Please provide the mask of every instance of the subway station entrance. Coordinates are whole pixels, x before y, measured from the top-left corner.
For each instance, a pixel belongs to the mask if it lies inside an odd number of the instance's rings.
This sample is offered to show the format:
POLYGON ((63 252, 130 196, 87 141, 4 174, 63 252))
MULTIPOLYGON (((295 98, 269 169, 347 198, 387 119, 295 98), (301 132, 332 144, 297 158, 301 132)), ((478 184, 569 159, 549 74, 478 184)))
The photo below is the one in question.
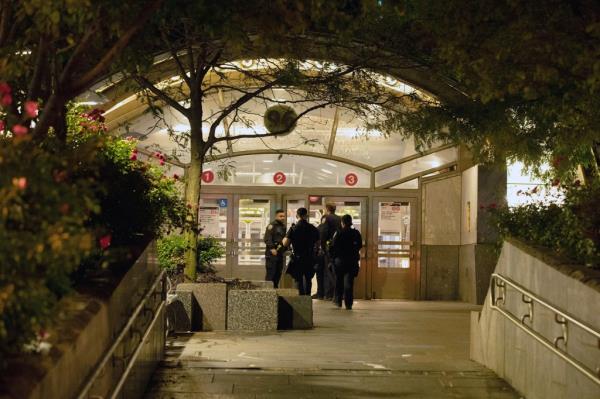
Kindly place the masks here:
MULTIPOLYGON (((416 145, 413 135, 389 134, 366 128, 363 120, 350 109, 331 105, 319 107, 302 92, 284 87, 274 87, 260 97, 250 100, 244 106, 243 118, 225 118, 217 128, 217 137, 229 139, 215 142, 203 166, 199 219, 203 235, 215 237, 223 246, 225 254, 214 266, 222 277, 261 280, 265 278, 265 247, 263 236, 269 222, 273 220, 277 209, 286 210, 288 229, 294 221, 298 207, 308 208, 310 222, 318 226, 327 203, 336 203, 338 215, 350 214, 363 239, 359 276, 355 281, 355 297, 366 299, 423 299, 429 276, 446 277, 433 271, 428 275, 421 262, 422 252, 435 259, 448 257, 423 250, 422 232, 431 231, 423 225, 445 224, 456 216, 445 211, 447 205, 422 206, 426 183, 432 180, 449 178, 458 174, 459 150, 455 145, 439 142, 416 145), (279 104, 289 104, 298 112, 311 111, 298 120, 293 132, 282 136, 265 136, 264 115, 268 108, 279 104)), ((106 111, 110 130, 118 135, 135 137, 139 140, 140 158, 153 156, 155 150, 168 155, 169 175, 185 176, 191 153, 184 139, 190 130, 189 121, 170 105, 163 106, 161 120, 157 121, 138 97, 130 96, 106 111)), ((208 125, 227 102, 237 99, 235 90, 220 90, 204 97, 203 107, 208 125)), ((419 90, 393 78, 381 76, 381 86, 399 95, 428 96, 419 90)), ((428 203, 455 197, 460 184, 453 184, 440 190, 428 203)), ((292 281, 285 273, 281 286, 292 287, 292 281)), ((443 230, 441 237, 461 237, 456 233, 443 230)), ((239 68, 252 67, 250 62, 240 62, 239 68)))
MULTIPOLYGON (((308 191, 272 189, 251 190, 247 188, 227 189, 212 187, 205 189, 201 201, 200 218, 203 234, 216 237, 225 248, 225 255, 216 264, 217 272, 224 277, 260 280, 265 276, 265 246, 263 238, 266 227, 274 218, 276 209, 285 209, 288 228, 296 220, 295 216, 297 208, 306 207, 309 211, 309 221, 317 227, 325 211, 325 204, 332 203, 337 207, 336 214, 350 214, 353 218, 354 226, 363 235, 363 248, 361 252, 360 272, 355 284, 356 298, 371 299, 382 298, 405 299, 416 299, 418 284, 418 252, 419 244, 417 239, 418 215, 418 203, 417 192, 405 193, 401 196, 384 193, 366 193, 362 195, 345 196, 338 190, 332 190, 325 193, 321 190, 308 191)), ((291 281, 285 274, 281 286, 291 286, 291 281)))

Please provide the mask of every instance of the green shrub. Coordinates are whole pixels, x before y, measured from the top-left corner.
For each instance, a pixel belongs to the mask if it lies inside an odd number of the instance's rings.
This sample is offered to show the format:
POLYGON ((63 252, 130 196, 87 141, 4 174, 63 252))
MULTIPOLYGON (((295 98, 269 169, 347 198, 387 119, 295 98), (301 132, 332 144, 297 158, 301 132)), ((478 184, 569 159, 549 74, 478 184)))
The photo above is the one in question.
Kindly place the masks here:
POLYGON ((185 252, 187 245, 185 238, 180 235, 170 235, 157 240, 157 249, 159 265, 166 270, 172 276, 181 272, 185 265, 185 252))
POLYGON ((198 240, 198 247, 197 245, 198 253, 198 272, 203 273, 214 272, 213 262, 223 256, 225 252, 223 247, 215 238, 208 236, 209 237, 200 236, 198 240))
POLYGON ((552 249, 559 255, 591 267, 600 267, 600 209, 598 205, 600 197, 600 184, 594 183, 586 186, 572 185, 564 188, 565 201, 561 204, 552 203, 548 204, 528 204, 512 208, 490 206, 488 209, 499 229, 502 237, 515 237, 528 243, 545 247, 552 249))
MULTIPOLYGON (((182 273, 185 266, 185 252, 187 247, 187 243, 185 237, 181 235, 170 235, 160 239, 157 243, 158 258, 160 266, 167 270, 171 277, 182 273)), ((214 273, 213 262, 224 255, 224 250, 221 244, 213 237, 206 237, 200 236, 198 242, 197 250, 198 258, 198 273, 214 273)))

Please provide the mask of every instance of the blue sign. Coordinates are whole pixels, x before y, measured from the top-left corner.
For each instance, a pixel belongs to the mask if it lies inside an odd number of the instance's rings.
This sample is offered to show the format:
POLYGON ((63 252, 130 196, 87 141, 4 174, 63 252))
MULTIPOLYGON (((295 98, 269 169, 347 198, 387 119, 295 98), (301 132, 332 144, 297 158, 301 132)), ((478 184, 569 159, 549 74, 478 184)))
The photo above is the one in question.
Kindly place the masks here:
POLYGON ((218 202, 218 206, 222 208, 226 208, 228 205, 228 200, 226 199, 218 199, 217 202, 218 202))

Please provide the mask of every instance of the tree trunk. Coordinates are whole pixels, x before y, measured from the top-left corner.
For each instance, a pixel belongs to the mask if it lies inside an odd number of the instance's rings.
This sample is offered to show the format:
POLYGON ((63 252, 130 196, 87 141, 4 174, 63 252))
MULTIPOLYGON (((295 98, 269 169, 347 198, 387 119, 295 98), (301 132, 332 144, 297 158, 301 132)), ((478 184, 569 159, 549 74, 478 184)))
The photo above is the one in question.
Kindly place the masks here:
POLYGON ((200 199, 201 179, 202 169, 205 151, 204 144, 201 139, 202 135, 202 127, 196 128, 191 126, 191 155, 190 164, 187 170, 186 179, 185 200, 190 212, 186 225, 185 234, 187 248, 185 256, 186 262, 184 275, 186 279, 192 282, 196 280, 197 268, 197 247, 199 231, 199 224, 198 215, 200 199))

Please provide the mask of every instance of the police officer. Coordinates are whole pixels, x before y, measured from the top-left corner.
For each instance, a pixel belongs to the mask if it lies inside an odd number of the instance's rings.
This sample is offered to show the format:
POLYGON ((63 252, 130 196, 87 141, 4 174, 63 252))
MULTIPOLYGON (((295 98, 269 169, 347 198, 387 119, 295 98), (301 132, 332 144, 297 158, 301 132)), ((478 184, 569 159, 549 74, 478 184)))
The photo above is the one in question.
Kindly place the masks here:
POLYGON ((284 246, 291 246, 293 250, 292 259, 294 271, 289 270, 292 263, 288 266, 288 271, 296 281, 300 295, 311 295, 312 280, 314 273, 314 267, 316 260, 316 253, 318 249, 319 239, 319 232, 316 227, 308 222, 308 213, 307 208, 298 208, 296 217, 298 222, 289 229, 283 241, 284 246))
POLYGON ((275 288, 277 288, 282 274, 284 254, 283 253, 282 241, 286 234, 285 227, 285 212, 281 209, 277 209, 275 220, 270 223, 267 227, 264 236, 264 241, 266 245, 265 259, 266 263, 266 275, 265 280, 273 282, 275 288))

